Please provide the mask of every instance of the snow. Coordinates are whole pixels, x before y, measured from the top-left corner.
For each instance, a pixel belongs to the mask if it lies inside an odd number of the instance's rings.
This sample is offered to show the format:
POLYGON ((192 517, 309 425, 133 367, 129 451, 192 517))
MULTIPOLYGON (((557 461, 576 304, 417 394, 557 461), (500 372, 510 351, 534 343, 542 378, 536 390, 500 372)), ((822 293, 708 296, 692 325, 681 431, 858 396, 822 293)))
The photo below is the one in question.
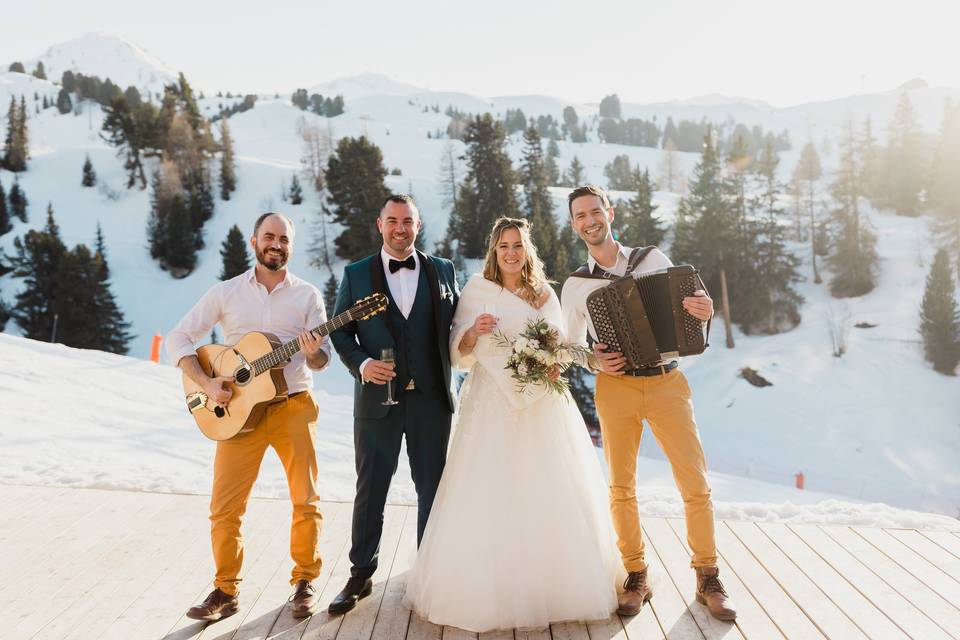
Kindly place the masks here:
MULTIPOLYGON (((0 334, 0 402, 4 408, 0 429, 0 484, 30 484, 204 494, 209 492, 215 443, 202 437, 183 405, 179 369, 97 351, 81 350, 0 334)), ((717 517, 738 520, 841 523, 872 526, 960 530, 960 523, 950 517, 840 499, 829 494, 800 490, 714 472, 710 473, 717 517)), ((337 371, 317 374, 314 393, 320 408, 317 437, 320 496, 325 500, 350 501, 354 495, 352 396, 331 393, 325 390, 325 379, 337 371)), ((638 465, 639 497, 643 515, 682 518, 683 506, 666 463, 642 457, 638 465)), ((284 498, 288 493, 281 465, 273 453, 267 453, 254 492, 255 496, 284 498)), ((415 504, 415 494, 406 458, 402 456, 388 499, 392 503, 415 504)))
MULTIPOLYGON (((0 337, 0 364, 29 368, 0 378, 0 481, 137 487, 142 489, 206 491, 213 445, 200 438, 179 405, 177 371, 145 362, 153 335, 166 333, 220 275, 220 243, 234 223, 247 233, 259 212, 280 208, 298 224, 292 271, 321 287, 330 272, 311 266, 307 249, 317 237, 318 196, 306 187, 304 204, 294 207, 281 198, 299 164, 301 144, 296 131, 300 118, 328 130, 334 138, 366 135, 381 148, 387 169, 399 168, 403 175, 387 177, 389 188, 414 194, 421 208, 428 248, 445 232, 447 218, 438 180, 440 158, 450 140, 427 139, 427 133, 446 129, 448 103, 473 112, 520 107, 529 118, 570 103, 546 95, 490 98, 416 88, 373 74, 340 81, 319 92, 329 96, 349 90, 344 115, 328 119, 294 108, 287 97, 260 96, 255 108, 229 119, 236 147, 239 188, 228 203, 218 200, 194 274, 176 281, 148 258, 146 233, 150 191, 128 190, 121 158, 98 136, 103 113, 98 106, 83 102, 80 115, 33 110, 33 93, 55 97, 59 87, 26 74, 0 72, 0 108, 24 94, 30 107, 31 167, 19 177, 31 204, 29 223, 14 222, 14 231, 0 238, 0 251, 11 254, 14 237, 44 225, 47 202, 52 204, 66 244, 93 243, 97 222, 103 225, 114 291, 136 335, 129 359, 22 341, 12 320, 0 337), (81 166, 89 153, 102 186, 88 190, 80 186, 81 166), (140 372, 149 381, 142 387, 129 376, 110 377, 109 372, 140 372), (103 370, 86 383, 85 362, 103 370), (109 402, 93 389, 116 389, 109 402), (45 386, 35 393, 24 386, 27 379, 45 386), (66 401, 49 404, 49 392, 66 401), (440 114, 422 108, 439 103, 440 114)), ((953 518, 960 510, 960 382, 935 373, 924 362, 917 332, 919 303, 933 252, 928 217, 909 218, 867 211, 878 235, 881 270, 878 288, 869 295, 845 301, 832 300, 825 286, 806 281, 797 287, 806 299, 801 326, 778 336, 744 336, 735 331, 737 349, 724 349, 722 321, 714 322, 712 347, 705 355, 682 362, 693 389, 698 421, 721 505, 731 513, 790 518, 793 503, 804 517, 833 518, 828 502, 814 515, 810 500, 843 499, 837 512, 882 522, 884 517, 859 501, 934 512, 953 518), (851 324, 864 321, 879 325, 872 329, 850 329, 847 355, 832 357, 826 318, 831 307, 837 315, 849 311, 851 324), (736 376, 747 365, 774 383, 757 389, 736 376), (791 489, 796 472, 805 473, 807 491, 791 489)), ((780 109, 760 109, 752 103, 624 105, 624 115, 725 118, 729 113, 776 131, 789 124, 795 149, 782 155, 781 173, 788 175, 810 130, 817 141, 852 111, 859 117, 872 114, 879 138, 899 96, 893 92, 780 109)), ((349 499, 353 480, 350 424, 352 380, 339 362, 315 380, 323 411, 325 497, 349 499)), ((663 152, 658 149, 560 141, 558 165, 564 170, 576 154, 590 180, 604 185, 603 166, 619 153, 656 174, 663 152)), ((652 438, 647 436, 641 449, 646 509, 679 508, 668 471, 652 438)), ((937 131, 945 96, 960 97, 960 89, 916 86, 910 93, 926 131, 937 131)), ((672 222, 680 195, 657 191, 658 214, 672 222)), ((272 496, 285 487, 277 465, 273 477, 265 473, 259 491, 272 496)), ((23 284, 9 275, 0 278, 0 297, 10 303, 23 284)), ((556 216, 565 223, 567 189, 552 188, 556 216)), ((508 152, 516 164, 524 146, 519 133, 508 141, 508 152)), ((680 166, 688 176, 698 159, 696 154, 678 153, 680 166)), ((106 76, 115 70, 105 60, 81 71, 106 76)), ((410 500, 410 485, 398 485, 392 499, 410 500)), ((211 109, 231 101, 210 96, 200 104, 211 109)), ((0 181, 8 191, 14 176, 0 169, 0 181)), ((139 63, 138 75, 158 68, 150 61, 139 63)), ((580 116, 595 114, 595 107, 575 105, 580 116)), ((463 143, 453 140, 454 154, 463 155, 463 143)), ((793 248, 807 261, 807 246, 793 248)), ((340 276, 344 262, 335 261, 333 271, 340 276)), ((809 279, 812 270, 806 261, 801 272, 809 279)), ((823 158, 827 171, 837 156, 823 158)), ((409 477, 402 466, 397 479, 409 477)))

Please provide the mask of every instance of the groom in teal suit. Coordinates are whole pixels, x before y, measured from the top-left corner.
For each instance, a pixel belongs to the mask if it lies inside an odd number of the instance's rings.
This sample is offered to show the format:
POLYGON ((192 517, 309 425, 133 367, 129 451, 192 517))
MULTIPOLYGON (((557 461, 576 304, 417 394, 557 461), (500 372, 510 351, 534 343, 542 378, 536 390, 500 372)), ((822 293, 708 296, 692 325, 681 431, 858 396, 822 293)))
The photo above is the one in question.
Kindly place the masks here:
POLYGON ((358 300, 375 292, 386 294, 390 301, 387 311, 368 320, 348 325, 330 335, 337 353, 355 379, 354 426, 357 487, 352 520, 351 578, 329 606, 330 614, 345 613, 372 590, 372 576, 377 567, 384 508, 391 479, 396 469, 404 436, 418 502, 418 545, 422 538, 445 463, 455 399, 452 392, 449 353, 449 332, 459 295, 453 262, 417 251, 413 246, 422 224, 417 206, 409 195, 391 195, 385 202, 376 221, 384 242, 381 251, 346 267, 335 304, 334 316, 348 309, 358 300), (394 349, 395 364, 382 362, 381 353, 384 348, 394 349), (384 405, 388 384, 393 384, 394 406, 384 405))

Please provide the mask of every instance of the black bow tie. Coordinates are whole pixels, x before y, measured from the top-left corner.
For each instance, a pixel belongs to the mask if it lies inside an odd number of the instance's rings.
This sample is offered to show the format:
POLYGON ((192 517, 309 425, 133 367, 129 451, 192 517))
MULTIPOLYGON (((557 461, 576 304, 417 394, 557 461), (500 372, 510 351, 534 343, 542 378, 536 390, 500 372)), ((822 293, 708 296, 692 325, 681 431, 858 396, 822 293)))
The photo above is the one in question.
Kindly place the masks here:
POLYGON ((390 259, 388 264, 390 273, 396 273, 399 269, 406 268, 411 270, 415 270, 416 264, 414 256, 411 254, 408 258, 402 261, 390 259))

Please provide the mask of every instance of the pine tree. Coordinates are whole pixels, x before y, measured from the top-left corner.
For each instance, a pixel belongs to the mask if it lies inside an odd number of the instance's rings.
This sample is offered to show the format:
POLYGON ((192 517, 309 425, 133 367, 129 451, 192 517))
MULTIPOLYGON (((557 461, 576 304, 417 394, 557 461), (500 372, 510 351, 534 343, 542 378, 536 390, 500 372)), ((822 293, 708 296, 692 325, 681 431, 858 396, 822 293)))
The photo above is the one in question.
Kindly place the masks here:
POLYGON ((247 248, 247 243, 238 225, 233 225, 229 230, 225 240, 221 246, 220 254, 223 262, 220 280, 227 280, 246 272, 250 267, 250 257, 247 248))
POLYGON ((58 94, 56 102, 57 110, 62 114, 69 114, 73 109, 73 103, 69 92, 65 88, 61 88, 58 94))
POLYGON ((7 170, 14 172, 21 172, 27 170, 27 161, 29 154, 27 116, 25 99, 22 95, 19 107, 14 96, 11 97, 7 118, 7 128, 4 146, 4 154, 0 165, 7 170))
POLYGON ((920 331, 923 341, 926 360, 930 362, 935 370, 946 375, 953 375, 960 360, 960 313, 955 296, 955 286, 949 263, 949 257, 945 249, 940 249, 936 254, 927 279, 920 314, 920 331))
POLYGON ((868 227, 859 207, 859 199, 862 195, 858 179, 860 172, 852 119, 845 123, 841 149, 840 165, 831 190, 837 206, 832 212, 833 246, 828 262, 834 272, 830 281, 831 294, 835 297, 851 297, 864 295, 874 289, 878 259, 875 248, 876 237, 868 227))
POLYGON ((634 171, 633 181, 637 186, 637 191, 634 197, 627 201, 619 200, 615 206, 616 216, 614 223, 618 233, 617 240, 628 247, 641 247, 651 245, 659 245, 665 237, 665 231, 660 220, 654 213, 658 207, 652 203, 653 188, 648 169, 641 172, 637 166, 634 171))
POLYGON ((82 186, 87 187, 92 187, 96 185, 97 178, 91 161, 89 155, 87 155, 83 167, 82 186))
POLYGON ((7 205, 6 194, 1 181, 0 184, 0 237, 12 230, 12 225, 7 205))
POLYGON ((343 231, 334 241, 337 256, 354 261, 378 251, 382 241, 376 229, 375 222, 381 207, 390 193, 383 181, 387 174, 380 149, 365 137, 355 138, 344 137, 340 140, 336 150, 329 160, 325 176, 328 189, 333 221, 342 225, 343 231))
POLYGON ((323 294, 324 303, 328 317, 332 318, 339 286, 338 280, 335 274, 331 271, 330 276, 325 283, 323 294))
POLYGON ((880 180, 881 160, 877 146, 877 142, 873 135, 871 118, 865 120, 860 134, 856 139, 857 154, 860 160, 858 180, 862 194, 872 202, 876 202, 880 196, 881 189, 880 180))
POLYGON ((41 230, 29 230, 23 238, 14 239, 15 255, 13 259, 13 277, 23 278, 23 287, 17 295, 11 315, 28 339, 51 341, 57 311, 55 303, 61 264, 67 250, 60 237, 59 230, 54 219, 52 206, 48 206, 46 227, 41 230))
POLYGON ((944 118, 931 169, 929 192, 929 201, 936 214, 935 229, 939 241, 952 257, 956 266, 956 273, 960 277, 960 182, 957 178, 960 174, 960 106, 949 105, 945 111, 944 118))
POLYGON ((553 212, 553 203, 548 188, 548 178, 545 167, 540 135, 536 127, 528 127, 524 133, 524 147, 519 176, 524 196, 524 215, 531 223, 531 235, 533 243, 543 261, 547 275, 552 278, 556 277, 556 253, 557 234, 556 223, 553 212))
POLYGON ((544 165, 549 185, 559 185, 561 181, 560 171, 558 166, 556 160, 560 155, 559 147, 555 139, 550 138, 547 148, 547 153, 544 165))
POLYGON ((811 243, 811 261, 814 279, 814 283, 818 284, 822 282, 817 266, 817 251, 816 247, 817 217, 815 208, 817 183, 822 175, 822 171, 819 156, 815 147, 812 142, 808 142, 801 151, 801 155, 793 174, 794 179, 797 183, 802 194, 802 198, 805 202, 809 223, 809 235, 811 243))
POLYGON ((104 107, 105 116, 101 130, 107 135, 101 134, 104 140, 116 147, 118 156, 126 156, 124 167, 128 172, 128 178, 127 189, 132 188, 139 179, 142 189, 146 189, 147 183, 144 167, 142 161, 142 153, 144 146, 143 126, 138 126, 138 121, 124 99, 120 97, 115 99, 108 105, 104 107))
POLYGON ((661 190, 672 192, 676 192, 680 185, 679 185, 682 172, 677 151, 673 141, 670 137, 664 141, 662 158, 659 168, 658 184, 661 190))
POLYGON ((514 172, 510 159, 505 150, 505 132, 502 125, 488 113, 471 119, 464 134, 468 171, 465 181, 460 188, 455 216, 456 224, 453 235, 459 242, 459 249, 466 258, 479 258, 485 255, 489 233, 496 218, 501 216, 516 217, 518 209, 514 192, 514 172))
POLYGON ((563 184, 562 186, 573 188, 584 185, 586 180, 584 171, 584 167, 577 157, 578 156, 574 156, 568 169, 565 174, 563 184))
POLYGON ((20 186, 19 181, 15 178, 9 194, 10 215, 15 216, 25 223, 28 221, 28 207, 29 203, 25 193, 20 186))
POLYGON ((14 62, 9 66, 8 71, 12 72, 21 73, 26 73, 24 65, 20 62, 14 62))
POLYGON ((630 163, 629 155, 622 154, 614 157, 612 161, 604 166, 604 174, 608 180, 608 189, 622 191, 636 191, 638 187, 634 180, 635 175, 630 163))
POLYGON ((193 229, 193 222, 188 203, 182 193, 176 193, 170 203, 169 218, 167 224, 167 236, 166 240, 168 249, 164 257, 163 264, 175 278, 185 277, 195 269, 197 259, 196 250, 196 233, 193 229))
POLYGON ((222 152, 221 157, 219 178, 221 199, 225 201, 230 200, 230 194, 236 190, 236 179, 234 153, 232 137, 230 133, 227 118, 223 118, 220 122, 221 144, 222 152))
POLYGON ((677 211, 672 248, 672 257, 676 263, 688 263, 698 267, 709 292, 715 297, 720 293, 720 309, 724 316, 728 349, 733 347, 731 316, 727 287, 734 279, 732 274, 734 261, 730 254, 736 243, 736 222, 733 209, 728 201, 728 189, 724 183, 719 155, 716 147, 712 128, 708 127, 704 140, 700 162, 695 167, 689 195, 682 199, 677 211))
POLYGON ((919 215, 921 206, 920 201, 920 193, 923 187, 925 161, 917 118, 907 93, 905 91, 901 96, 889 127, 889 137, 883 158, 883 180, 882 203, 895 210, 898 214, 912 216, 919 215))
POLYGON ((37 65, 35 69, 32 74, 35 78, 43 80, 47 80, 45 69, 42 61, 38 61, 37 65))
POLYGON ((114 297, 109 280, 110 273, 106 255, 105 242, 100 225, 98 222, 93 261, 93 268, 95 273, 91 316, 94 338, 92 346, 90 347, 123 355, 129 352, 129 343, 134 336, 129 331, 131 325, 126 320, 114 297))
POLYGON ((297 175, 295 172, 292 177, 289 192, 289 197, 291 205, 300 205, 303 201, 303 192, 297 175))

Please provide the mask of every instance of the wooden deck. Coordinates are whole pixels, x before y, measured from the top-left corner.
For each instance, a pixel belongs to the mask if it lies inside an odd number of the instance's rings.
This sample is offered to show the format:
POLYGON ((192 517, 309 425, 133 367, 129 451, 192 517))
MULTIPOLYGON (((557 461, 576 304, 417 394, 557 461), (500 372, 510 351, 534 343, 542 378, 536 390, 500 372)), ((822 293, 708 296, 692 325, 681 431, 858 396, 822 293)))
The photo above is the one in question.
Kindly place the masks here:
MULTIPOLYGON (((429 624, 402 607, 405 575, 415 547, 416 513, 411 507, 389 506, 386 514, 381 560, 372 595, 346 616, 331 618, 324 611, 307 620, 296 620, 289 614, 288 502, 281 500, 252 500, 244 528, 247 544, 240 613, 210 626, 182 617, 186 608, 207 595, 213 571, 208 542, 207 497, 44 487, 0 486, 0 638, 9 639, 281 639, 586 640, 744 638, 752 640, 826 638, 837 640, 903 638, 960 640, 960 525, 957 532, 869 529, 855 527, 724 522, 718 524, 721 575, 740 612, 737 625, 717 623, 693 599, 694 581, 682 521, 648 518, 644 521, 656 598, 637 617, 479 635, 429 624)), ((351 504, 325 502, 322 552, 325 563, 318 585, 325 606, 349 576, 348 546, 351 504)))

